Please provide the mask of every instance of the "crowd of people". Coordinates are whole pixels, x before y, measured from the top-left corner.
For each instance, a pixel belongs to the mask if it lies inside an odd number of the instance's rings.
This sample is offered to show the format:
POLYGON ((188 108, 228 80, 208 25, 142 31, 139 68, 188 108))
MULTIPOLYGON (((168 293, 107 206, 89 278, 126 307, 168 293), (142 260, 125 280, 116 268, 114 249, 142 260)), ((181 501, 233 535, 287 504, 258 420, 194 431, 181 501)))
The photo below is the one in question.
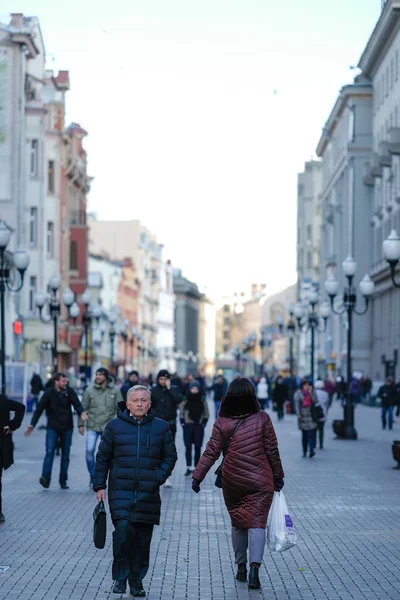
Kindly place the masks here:
MULTIPOLYGON (((85 452, 89 487, 95 491, 99 502, 106 501, 106 489, 113 525, 113 576, 115 593, 125 593, 128 582, 133 596, 144 596, 143 580, 148 570, 153 527, 159 523, 161 506, 159 486, 171 487, 170 476, 177 460, 175 441, 180 422, 185 447, 186 477, 192 476, 192 491, 199 493, 201 483, 220 455, 224 455, 221 483, 225 502, 232 522, 232 541, 237 567, 236 578, 255 590, 261 586, 258 571, 262 560, 268 514, 274 492, 283 489, 284 476, 272 419, 267 411, 276 412, 278 423, 289 413, 296 414, 304 457, 313 458, 324 446, 324 429, 329 409, 335 395, 340 399, 346 394, 356 401, 362 392, 359 379, 348 386, 342 381, 285 379, 279 375, 272 381, 264 375, 256 379, 247 379, 237 375, 229 385, 222 373, 210 381, 200 374, 190 374, 183 380, 163 369, 154 378, 142 379, 137 371, 131 371, 125 382, 116 382, 107 369, 102 367, 97 369, 93 383, 77 394, 64 373, 56 373, 45 386, 36 373, 31 379, 31 398, 33 414, 25 432, 26 437, 31 436, 44 412, 47 418, 45 452, 39 483, 47 490, 51 484, 54 456, 58 447, 61 453, 59 483, 62 490, 67 490, 74 411, 78 416, 78 432, 85 437, 85 452), (210 417, 208 399, 213 400, 215 420, 210 438, 203 453, 204 430, 210 417)), ((26 406, 0 396, 0 524, 5 522, 1 501, 1 475, 13 462, 13 447, 11 435, 22 423, 26 406)), ((398 387, 389 376, 378 392, 382 407, 382 427, 392 429, 394 408, 398 402, 398 387)))

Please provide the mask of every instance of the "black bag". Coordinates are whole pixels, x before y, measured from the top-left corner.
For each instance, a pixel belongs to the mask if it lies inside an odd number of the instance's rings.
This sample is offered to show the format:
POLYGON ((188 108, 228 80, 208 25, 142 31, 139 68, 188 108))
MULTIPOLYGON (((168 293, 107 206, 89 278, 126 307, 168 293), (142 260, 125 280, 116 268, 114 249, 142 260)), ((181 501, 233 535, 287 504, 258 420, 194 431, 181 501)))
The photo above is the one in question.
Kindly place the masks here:
POLYGON ((216 478, 215 482, 215 486, 221 489, 222 487, 222 469, 225 457, 229 448, 229 447, 234 435, 244 419, 240 419, 233 432, 224 451, 224 456, 222 461, 215 472, 216 478))
POLYGON ((93 511, 94 526, 93 531, 93 539, 95 547, 99 549, 103 549, 105 545, 106 539, 106 531, 107 527, 106 522, 106 512, 103 501, 100 501, 93 511))
POLYGON ((312 404, 311 408, 311 412, 312 420, 317 423, 320 419, 324 419, 325 415, 321 405, 317 404, 312 404))

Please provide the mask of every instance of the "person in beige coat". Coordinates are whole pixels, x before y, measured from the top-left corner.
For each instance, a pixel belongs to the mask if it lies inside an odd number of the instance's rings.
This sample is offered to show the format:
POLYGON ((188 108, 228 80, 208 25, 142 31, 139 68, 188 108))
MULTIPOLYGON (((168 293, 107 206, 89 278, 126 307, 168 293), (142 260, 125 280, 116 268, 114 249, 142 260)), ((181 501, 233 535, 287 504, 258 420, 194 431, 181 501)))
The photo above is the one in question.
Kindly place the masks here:
POLYGON ((185 400, 180 404, 180 421, 183 428, 184 442, 186 449, 186 458, 187 468, 185 476, 189 476, 192 472, 192 448, 194 445, 194 466, 196 467, 199 461, 201 453, 201 449, 204 437, 204 430, 209 417, 209 411, 207 402, 200 392, 200 383, 196 380, 192 380, 189 385, 189 389, 185 400))

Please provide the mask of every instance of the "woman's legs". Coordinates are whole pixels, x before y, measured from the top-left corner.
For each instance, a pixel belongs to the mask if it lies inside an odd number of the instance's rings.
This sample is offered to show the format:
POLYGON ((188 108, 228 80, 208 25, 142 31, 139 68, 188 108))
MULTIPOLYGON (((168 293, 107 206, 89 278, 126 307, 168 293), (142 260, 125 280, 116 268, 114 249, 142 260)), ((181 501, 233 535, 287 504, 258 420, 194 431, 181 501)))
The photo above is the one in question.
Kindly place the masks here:
POLYGON ((308 432, 304 430, 302 430, 302 442, 303 452, 303 456, 306 456, 307 452, 308 442, 308 432))
POLYGON ((324 435, 324 431, 325 421, 321 421, 317 423, 319 438, 319 445, 320 449, 323 449, 324 435))
POLYGON ((266 530, 262 528, 251 528, 248 530, 249 550, 249 561, 250 565, 254 565, 259 566, 262 562, 266 539, 266 530))
POLYGON ((193 442, 195 447, 195 451, 194 466, 196 467, 200 459, 201 453, 201 449, 204 437, 204 427, 200 423, 196 423, 193 427, 193 442))
POLYGON ((248 530, 235 527, 232 527, 232 542, 233 548, 235 555, 235 563, 238 565, 247 563, 248 534, 248 530))
POLYGON ((186 450, 186 458, 187 468, 191 467, 192 463, 192 452, 193 436, 193 432, 194 424, 186 423, 183 429, 184 438, 184 442, 186 450))

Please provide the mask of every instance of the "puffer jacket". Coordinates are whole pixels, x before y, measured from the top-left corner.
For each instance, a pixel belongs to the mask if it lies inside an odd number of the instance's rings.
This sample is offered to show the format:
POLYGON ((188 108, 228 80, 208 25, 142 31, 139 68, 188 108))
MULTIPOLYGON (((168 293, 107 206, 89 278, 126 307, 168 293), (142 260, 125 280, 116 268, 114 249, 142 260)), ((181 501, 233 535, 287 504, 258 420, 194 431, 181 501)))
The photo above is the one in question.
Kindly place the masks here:
POLYGON ((245 418, 233 437, 224 461, 222 473, 222 485, 224 500, 230 516, 233 527, 246 528, 265 528, 274 492, 274 479, 282 479, 284 475, 281 463, 276 436, 272 422, 268 414, 261 410, 255 396, 235 398, 227 396, 222 402, 218 418, 214 424, 212 433, 205 450, 192 476, 196 480, 202 481, 228 443, 240 417, 245 418))
MULTIPOLYGON (((86 423, 86 429, 102 433, 107 423, 116 416, 117 412, 118 403, 124 400, 123 399, 120 391, 111 379, 106 387, 100 386, 94 383, 86 389, 83 396, 82 403, 85 411, 88 411, 88 419, 86 423)), ((78 423, 79 427, 84 426, 83 422, 80 418, 78 423)))
POLYGON ((93 490, 106 489, 108 476, 108 499, 113 522, 120 519, 159 525, 161 504, 159 488, 171 474, 177 459, 177 454, 170 430, 166 422, 155 417, 152 410, 139 422, 131 416, 123 401, 119 406, 118 416, 110 421, 105 427, 97 454, 93 483, 93 490))
POLYGON ((177 413, 177 407, 184 398, 179 394, 178 389, 163 387, 158 384, 151 389, 151 395, 152 409, 154 412, 155 416, 166 421, 171 424, 176 423, 177 413))

